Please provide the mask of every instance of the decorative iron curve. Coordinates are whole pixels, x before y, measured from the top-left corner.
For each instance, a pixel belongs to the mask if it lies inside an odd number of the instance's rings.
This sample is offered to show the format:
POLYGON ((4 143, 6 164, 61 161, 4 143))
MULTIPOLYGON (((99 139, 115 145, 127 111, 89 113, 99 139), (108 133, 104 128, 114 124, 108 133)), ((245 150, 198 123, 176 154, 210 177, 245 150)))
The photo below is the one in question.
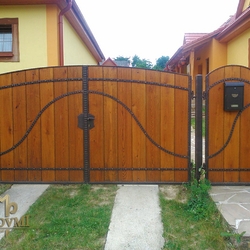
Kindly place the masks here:
POLYGON ((158 148, 164 152, 174 156, 182 158, 186 158, 189 159, 189 157, 185 155, 177 154, 166 149, 161 146, 152 139, 147 132, 140 122, 129 107, 121 101, 115 97, 112 96, 106 93, 97 91, 89 90, 89 93, 94 94, 101 95, 109 98, 115 101, 125 108, 133 118, 139 127, 150 142, 158 148))
POLYGON ((35 118, 26 132, 22 138, 15 144, 10 148, 2 152, 0 152, 0 156, 1 156, 10 152, 19 146, 27 137, 37 122, 38 120, 48 107, 50 106, 57 101, 67 96, 83 93, 83 90, 78 90, 80 91, 75 91, 69 92, 65 94, 59 96, 47 103, 41 110, 35 118))
POLYGON ((232 127, 230 131, 229 135, 226 142, 225 143, 222 147, 222 148, 218 150, 218 151, 213 154, 208 156, 208 159, 210 159, 216 156, 222 152, 228 145, 232 137, 236 124, 238 119, 245 110, 250 107, 250 103, 245 106, 244 106, 242 110, 238 112, 233 122, 232 127))
MULTIPOLYGON (((250 81, 246 79, 242 78, 236 78, 232 77, 234 78, 225 78, 218 81, 209 86, 205 92, 207 93, 211 89, 217 85, 223 82, 228 81, 240 81, 244 82, 248 84, 250 84, 250 81)), ((209 75, 206 77, 206 83, 208 78, 209 75)))
MULTIPOLYGON (((228 137, 227 140, 223 146, 216 152, 215 153, 208 156, 207 155, 207 159, 210 159, 216 156, 222 152, 228 145, 231 139, 238 119, 244 110, 246 110, 249 106, 250 108, 250 103, 245 106, 244 106, 242 110, 238 112, 234 120, 228 137)), ((217 85, 226 81, 240 81, 250 84, 250 81, 248 80, 247 79, 234 77, 221 79, 218 81, 209 86, 208 87, 208 83, 209 74, 206 78, 206 84, 207 88, 205 92, 203 93, 204 97, 204 99, 207 99, 209 95, 208 94, 211 89, 217 85)))
MULTIPOLYGON (((75 91, 64 94, 57 97, 44 106, 33 121, 23 137, 15 144, 10 148, 0 153, 0 157, 1 156, 10 152, 19 146, 27 137, 41 116, 47 108, 57 101, 67 96, 83 93, 83 89, 78 91, 75 91)), ((162 147, 153 140, 148 134, 139 121, 130 109, 122 102, 118 99, 110 95, 106 94, 102 92, 94 91, 88 91, 89 93, 102 95, 114 100, 124 107, 131 115, 145 135, 151 142, 154 145, 164 152, 177 157, 189 159, 189 156, 174 153, 162 147)), ((148 84, 165 87, 170 88, 178 89, 186 91, 189 91, 189 88, 175 86, 168 84, 164 84, 156 82, 143 81, 137 80, 118 79, 110 78, 88 78, 89 81, 105 81, 126 82, 144 84, 148 84)), ((37 84, 54 82, 77 81, 82 81, 84 78, 62 78, 60 79, 51 79, 41 80, 26 82, 15 84, 0 86, 0 90, 30 85, 37 84)))

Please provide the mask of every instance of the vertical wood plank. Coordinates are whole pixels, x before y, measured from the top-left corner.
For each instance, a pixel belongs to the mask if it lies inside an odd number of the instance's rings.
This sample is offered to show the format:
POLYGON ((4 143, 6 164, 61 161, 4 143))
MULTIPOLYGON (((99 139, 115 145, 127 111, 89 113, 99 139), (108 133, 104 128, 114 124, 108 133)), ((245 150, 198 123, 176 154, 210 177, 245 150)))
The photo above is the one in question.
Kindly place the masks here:
MULTIPOLYGON (((190 128, 189 129, 188 118, 188 108, 185 109, 185 107, 188 107, 188 91, 181 90, 177 89, 175 89, 175 153, 183 155, 188 155, 188 132, 190 128)), ((184 158, 176 157, 175 158, 175 181, 178 182, 183 182, 188 181, 188 171, 177 171, 178 168, 187 168, 188 170, 188 160, 184 158)), ((182 75, 175 75, 175 85, 180 87, 184 87, 187 88, 188 86, 188 79, 186 76, 182 75)))
MULTIPOLYGON (((132 124, 132 139, 133 151, 132 149, 133 154, 132 159, 133 157, 133 168, 146 168, 146 138, 136 122, 133 119, 132 124)), ((135 115, 143 127, 146 128, 146 92, 146 88, 145 84, 134 83, 132 86, 132 110, 135 115)), ((145 182, 146 178, 146 171, 142 170, 143 171, 139 171, 133 170, 133 182, 145 182)), ((132 69, 132 79, 136 80, 145 81, 145 70, 139 69, 132 69)))
MULTIPOLYGON (((240 134, 240 145, 239 150, 240 154, 239 159, 239 168, 246 169, 250 169, 249 163, 250 141, 250 108, 247 108, 242 114, 240 118, 240 130, 239 128, 240 134)), ((250 103, 250 84, 246 83, 244 85, 244 106, 250 103)), ((242 182, 250 182, 250 173, 249 171, 247 172, 243 171, 239 173, 239 181, 242 182)), ((241 68, 241 77, 244 79, 250 79, 250 72, 249 68, 241 68)))
MULTIPOLYGON (((109 168, 113 168, 117 167, 117 129, 117 102, 109 98, 104 97, 104 139, 105 143, 104 147, 105 157, 105 167, 109 168)), ((104 84, 104 93, 108 94, 117 98, 117 82, 105 81, 104 84)), ((110 78, 117 79, 117 67, 103 67, 103 74, 104 78, 110 78)), ((105 171, 105 181, 118 181, 118 171, 105 171)))
MULTIPOLYGON (((55 164, 55 150, 54 139, 55 135, 54 126, 54 104, 45 110, 41 117, 41 124, 42 146, 42 168, 54 168, 55 164)), ((54 89, 53 82, 40 83, 41 106, 43 109, 48 103, 54 99, 54 89)), ((42 169, 42 181, 46 182, 50 182, 55 181, 55 170, 48 170, 42 169)), ((48 80, 53 79, 53 68, 44 68, 40 70, 40 80, 48 80)))
MULTIPOLYGON (((118 166, 122 168, 132 168, 132 117, 125 108, 118 104, 118 162, 118 166)), ((131 102, 132 104, 132 83, 128 82, 119 82, 118 87, 118 99, 128 106, 128 108, 132 109, 131 102)), ((131 69, 127 68, 118 68, 118 79, 124 79, 131 80, 131 69)), ((132 171, 119 171, 119 181, 124 182, 131 182, 133 179, 132 171)))
MULTIPOLYGON (((78 127, 78 116, 83 113, 82 106, 82 93, 76 95, 72 95, 68 97, 69 107, 69 162, 70 168, 83 168, 84 163, 83 152, 83 130, 78 127)), ((69 172, 69 177, 70 181, 75 182, 84 182, 84 170, 74 170, 69 172)), ((68 78, 82 78, 82 67, 68 67, 68 78)), ((82 81, 74 81, 72 82, 68 82, 68 91, 70 92, 80 90, 82 90, 82 81)))
MULTIPOLYGON (((175 152, 174 134, 175 128, 175 107, 174 103, 175 101, 174 88, 161 87, 161 129, 160 128, 161 134, 161 143, 162 147, 172 152, 175 152)), ((175 157, 162 151, 161 152, 161 168, 174 168, 175 161, 175 157)), ((162 71, 161 76, 161 83, 165 84, 169 84, 174 86, 174 74, 167 73, 162 71)), ((174 182, 174 171, 161 171, 161 181, 169 181, 174 182)))
MULTIPOLYGON (((90 130, 90 168, 105 168, 104 159, 104 128, 103 130, 104 122, 104 115, 103 111, 104 101, 104 97, 101 95, 91 94, 90 92, 89 97, 89 112, 95 116, 95 127, 90 130)), ((102 67, 89 67, 88 69, 89 78, 102 78, 103 76, 102 67)), ((90 171, 90 182, 104 182, 104 171, 96 171, 90 171)), ((103 81, 89 81, 89 90, 100 91, 98 92, 103 92, 103 81)))
MULTIPOLYGON (((26 98, 26 88, 27 87, 23 86, 13 88, 13 108, 14 130, 14 143, 17 143, 25 134, 27 130, 27 126, 26 121, 27 121, 26 98)), ((27 163, 27 138, 14 150, 14 163, 16 168, 26 168, 28 164, 27 163)), ((12 73, 12 84, 24 83, 26 79, 25 75, 25 71, 21 71, 23 72, 18 72, 12 73)), ((27 170, 15 170, 15 181, 27 181, 27 170)))
MULTIPOLYGON (((41 126, 41 120, 39 119, 33 128, 28 136, 27 140, 28 152, 28 168, 32 168, 38 170, 28 170, 28 181, 41 181, 41 170, 38 169, 42 167, 41 144, 41 132, 40 134, 41 126)), ((36 117, 39 113, 41 109, 40 102, 40 89, 39 84, 26 85, 27 101, 27 128, 29 128, 36 117)), ((26 81, 28 82, 39 81, 39 70, 30 70, 26 71, 26 81)))
MULTIPOLYGON (((0 122, 1 144, 0 148, 1 152, 5 151, 12 147, 14 142, 14 136, 13 113, 13 107, 12 103, 13 101, 13 97, 12 93, 13 89, 9 88, 10 89, 6 89, 0 90, 0 111, 1 109, 0 116, 0 122)), ((12 151, 6 154, 5 154, 0 157, 1 164, 1 168, 14 168, 14 152, 12 151)), ((13 181, 14 179, 14 170, 2 170, 1 173, 1 181, 13 181)), ((4 86, 9 85, 12 83, 12 74, 5 74, 0 76, 0 86, 4 86)))
MULTIPOLYGON (((225 149, 224 156, 224 165, 225 169, 238 169, 239 167, 239 125, 240 121, 238 120, 236 125, 231 139, 228 145, 225 149)), ((225 143, 230 133, 233 123, 234 120, 238 112, 226 112, 222 110, 222 111, 224 115, 224 143, 225 143)), ((225 78, 234 77, 240 77, 240 67, 236 66, 232 67, 226 67, 225 70, 225 78)), ((230 171, 224 173, 224 182, 238 182, 239 180, 239 172, 237 171, 230 171)), ((221 98, 225 97, 223 95, 221 98)))
MULTIPOLYGON (((223 108, 224 102, 223 98, 224 94, 224 90, 223 83, 221 83, 210 89, 209 94, 209 109, 208 113, 209 121, 208 128, 209 132, 208 143, 208 155, 211 155, 215 153, 223 146, 224 142, 223 134, 222 130, 224 126, 223 108)), ((216 169, 217 168, 223 168, 224 160, 224 152, 221 152, 220 154, 208 160, 208 177, 211 182, 223 182, 224 180, 223 172, 219 171, 213 171, 209 172, 210 168, 216 169)), ((217 70, 209 75, 209 86, 221 79, 223 79, 225 75, 225 71, 223 67, 222 69, 217 70)))
MULTIPOLYGON (((160 135, 159 131, 161 131, 161 126, 160 128, 161 120, 160 110, 161 96, 161 90, 160 86, 147 84, 146 87, 146 130, 149 135, 156 143, 160 145, 161 140, 160 139, 160 135)), ((161 156, 160 150, 147 139, 146 142, 146 168, 160 168, 161 156)), ((160 72, 154 71, 146 71, 146 80, 149 82, 160 82, 160 72)), ((150 182, 156 182, 160 181, 160 171, 151 171, 147 170, 146 176, 146 180, 150 182)))
MULTIPOLYGON (((59 100, 55 102, 54 106, 55 114, 55 168, 60 169, 69 168, 69 137, 68 133, 69 129, 69 118, 68 97, 64 97, 64 98, 59 100)), ((64 94, 68 92, 68 81, 62 82, 54 82, 54 94, 55 98, 64 94)), ((66 79, 68 76, 67 71, 67 67, 58 67, 54 69, 54 79, 66 79)), ((56 181, 69 181, 69 170, 56 170, 55 177, 56 181)))

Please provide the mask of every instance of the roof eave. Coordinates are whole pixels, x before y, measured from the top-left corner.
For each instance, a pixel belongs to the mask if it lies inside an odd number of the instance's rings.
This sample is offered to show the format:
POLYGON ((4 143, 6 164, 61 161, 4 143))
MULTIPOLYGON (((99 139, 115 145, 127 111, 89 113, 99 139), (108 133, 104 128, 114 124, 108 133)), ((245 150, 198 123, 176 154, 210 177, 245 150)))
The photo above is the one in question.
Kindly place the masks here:
POLYGON ((237 19, 230 25, 221 32, 217 37, 217 39, 221 42, 227 42, 231 40, 234 37, 238 35, 247 29, 250 28, 250 8, 249 8, 244 12, 243 12, 241 16, 237 19))

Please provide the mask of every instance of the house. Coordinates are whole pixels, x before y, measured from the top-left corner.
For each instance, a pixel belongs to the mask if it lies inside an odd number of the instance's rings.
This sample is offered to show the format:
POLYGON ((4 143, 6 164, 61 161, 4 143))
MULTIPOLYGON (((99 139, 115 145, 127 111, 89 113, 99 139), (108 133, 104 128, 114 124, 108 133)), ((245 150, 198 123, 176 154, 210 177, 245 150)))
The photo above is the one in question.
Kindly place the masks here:
POLYGON ((113 67, 117 66, 117 65, 114 60, 113 60, 109 57, 106 61, 101 64, 103 66, 113 66, 113 67))
MULTIPOLYGON (((170 59, 167 63, 165 70, 174 72, 190 74, 194 80, 197 74, 205 75, 219 67, 227 65, 240 65, 250 67, 250 0, 239 0, 238 6, 235 15, 231 16, 228 20, 217 29, 210 33, 186 33, 184 36, 183 44, 170 59)), ((193 90, 194 88, 194 81, 193 83, 193 90)))
POLYGON ((71 65, 81 65, 85 64, 92 65, 97 65, 104 61, 105 58, 96 40, 84 18, 79 8, 74 0, 0 0, 0 73, 25 69, 41 67, 71 65))

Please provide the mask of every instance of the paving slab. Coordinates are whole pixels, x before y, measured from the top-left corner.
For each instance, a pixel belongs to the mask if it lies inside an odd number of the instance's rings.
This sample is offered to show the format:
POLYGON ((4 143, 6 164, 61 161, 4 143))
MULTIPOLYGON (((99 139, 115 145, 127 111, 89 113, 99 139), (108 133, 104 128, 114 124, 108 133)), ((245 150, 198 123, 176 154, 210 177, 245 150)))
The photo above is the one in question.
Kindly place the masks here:
POLYGON ((162 236, 163 232, 163 227, 161 219, 161 212, 159 204, 158 189, 158 185, 126 185, 122 186, 119 186, 115 200, 114 207, 112 213, 107 240, 105 246, 105 250, 157 250, 163 249, 164 239, 162 236))
MULTIPOLYGON (((42 184, 14 184, 6 192, 1 195, 1 199, 7 196, 5 195, 9 195, 9 200, 8 202, 4 201, 0 202, 0 209, 1 227, 3 224, 3 220, 1 219, 6 219, 16 218, 20 219, 28 210, 31 205, 37 200, 48 187, 50 185, 42 184), (10 212, 9 216, 6 216, 5 212, 7 203, 11 206, 10 211, 15 213, 11 214, 10 212), (14 212, 15 207, 16 208, 18 209, 14 212)), ((3 231, 0 231, 0 239, 4 237, 4 234, 5 230, 1 230, 3 231)), ((14 223, 12 223, 10 228, 12 228, 14 223)), ((6 222, 4 226, 5 228, 6 226, 6 222)))
POLYGON ((210 195, 212 199, 213 199, 222 215, 228 223, 230 225, 234 228, 237 233, 241 233, 245 231, 244 237, 250 237, 250 186, 213 186, 210 191, 210 195))

